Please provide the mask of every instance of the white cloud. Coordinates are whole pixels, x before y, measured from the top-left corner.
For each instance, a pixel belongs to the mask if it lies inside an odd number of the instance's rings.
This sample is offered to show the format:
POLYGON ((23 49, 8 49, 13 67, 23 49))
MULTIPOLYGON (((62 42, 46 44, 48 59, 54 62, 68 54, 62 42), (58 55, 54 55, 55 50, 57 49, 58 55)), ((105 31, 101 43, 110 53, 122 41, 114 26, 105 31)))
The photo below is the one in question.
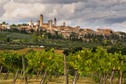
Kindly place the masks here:
POLYGON ((112 24, 111 27, 113 30, 126 32, 126 20, 125 22, 112 24))
POLYGON ((23 3, 9 2, 11 3, 6 3, 8 4, 4 5, 4 10, 6 11, 1 18, 6 20, 10 19, 9 20, 24 19, 30 18, 34 18, 40 14, 41 12, 45 10, 45 6, 44 5, 37 3, 39 4, 29 4, 31 3, 27 4, 23 3))

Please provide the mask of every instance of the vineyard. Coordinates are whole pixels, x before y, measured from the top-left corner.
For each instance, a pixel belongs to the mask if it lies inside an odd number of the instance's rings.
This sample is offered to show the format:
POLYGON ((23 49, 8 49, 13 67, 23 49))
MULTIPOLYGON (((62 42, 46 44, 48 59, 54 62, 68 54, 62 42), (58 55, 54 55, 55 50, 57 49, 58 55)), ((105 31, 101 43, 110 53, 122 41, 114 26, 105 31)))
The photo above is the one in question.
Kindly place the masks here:
POLYGON ((45 49, 39 50, 32 49, 28 50, 26 48, 25 52, 21 51, 13 52, 15 51, 0 51, 0 83, 5 84, 69 84, 67 83, 74 84, 96 84, 94 83, 103 84, 125 84, 126 82, 125 77, 126 79, 126 73, 125 75, 126 69, 126 55, 122 54, 122 52, 117 52, 111 53, 107 51, 107 49, 100 47, 98 47, 94 49, 89 49, 85 48, 77 51, 75 52, 68 52, 64 51, 64 52, 57 50, 52 49, 44 50, 45 49))

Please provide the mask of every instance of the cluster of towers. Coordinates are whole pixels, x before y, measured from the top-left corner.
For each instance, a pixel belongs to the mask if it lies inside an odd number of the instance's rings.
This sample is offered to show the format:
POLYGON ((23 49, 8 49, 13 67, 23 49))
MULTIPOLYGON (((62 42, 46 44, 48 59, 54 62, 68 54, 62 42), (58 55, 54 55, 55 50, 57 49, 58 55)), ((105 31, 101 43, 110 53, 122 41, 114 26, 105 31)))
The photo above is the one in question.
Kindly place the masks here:
POLYGON ((50 28, 58 26, 57 25, 57 21, 55 17, 54 19, 54 23, 53 25, 53 20, 49 20, 48 23, 44 23, 43 19, 43 15, 41 14, 39 19, 37 23, 35 25, 32 21, 32 19, 29 23, 29 26, 32 28, 34 28, 34 25, 37 29, 40 28, 50 28))
POLYGON ((47 21, 49 22, 48 23, 44 23, 43 19, 43 15, 41 13, 39 23, 40 28, 41 27, 49 27, 56 26, 57 21, 55 17, 54 20, 54 25, 52 20, 47 21))

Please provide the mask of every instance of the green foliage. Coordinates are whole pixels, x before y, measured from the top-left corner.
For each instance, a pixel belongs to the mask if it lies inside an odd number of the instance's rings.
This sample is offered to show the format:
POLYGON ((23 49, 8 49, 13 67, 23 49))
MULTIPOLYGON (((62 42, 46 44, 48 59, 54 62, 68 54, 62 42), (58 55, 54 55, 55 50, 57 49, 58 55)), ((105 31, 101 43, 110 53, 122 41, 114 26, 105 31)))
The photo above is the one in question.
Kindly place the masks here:
POLYGON ((63 56, 58 54, 54 53, 54 49, 49 49, 51 50, 38 52, 34 51, 31 51, 26 54, 26 56, 25 56, 28 61, 28 66, 27 67, 35 71, 32 71, 37 73, 37 71, 46 71, 52 73, 57 72, 57 74, 61 73, 59 74, 63 73, 63 56))
POLYGON ((13 71, 17 70, 17 69, 22 67, 21 60, 21 55, 17 54, 18 53, 6 52, 1 52, 0 54, 2 59, 1 62, 2 60, 2 65, 3 65, 9 70, 13 71))
MULTIPOLYGON (((69 69, 77 70, 80 75, 89 75, 94 74, 93 77, 94 78, 98 78, 99 75, 101 77, 105 75, 106 76, 110 74, 113 70, 117 71, 121 70, 121 71, 125 72, 126 66, 125 68, 126 62, 125 64, 126 58, 126 57, 124 54, 123 56, 121 52, 109 53, 106 51, 108 50, 101 47, 96 47, 96 48, 92 50, 90 49, 84 49, 78 52, 69 54, 67 57, 69 66, 69 69), (74 68, 71 68, 72 67, 74 68), (97 77, 94 77, 95 76, 97 77)), ((100 78, 99 79, 100 81, 100 78)))
POLYGON ((14 24, 10 25, 11 29, 12 28, 18 27, 14 24))
POLYGON ((6 22, 2 22, 3 26, 4 25, 8 24, 6 22))
POLYGON ((37 33, 35 31, 32 35, 32 41, 34 42, 38 42, 37 35, 37 33))
MULTIPOLYGON (((67 58, 67 66, 69 71, 69 75, 74 76, 76 71, 78 71, 78 75, 79 74, 82 76, 89 76, 96 79, 97 82, 99 82, 100 78, 104 76, 106 76, 110 77, 110 73, 114 70, 116 71, 120 71, 125 72, 126 70, 126 55, 123 55, 121 51, 120 52, 108 53, 107 49, 101 47, 97 47, 93 49, 87 49, 77 48, 70 52, 66 58, 67 58)), ((63 55, 55 53, 53 48, 50 49, 41 51, 41 52, 30 50, 24 55, 23 55, 25 60, 26 70, 25 68, 25 73, 30 74, 30 75, 34 74, 38 72, 43 72, 41 73, 48 72, 48 74, 52 75, 56 76, 54 75, 62 76, 64 71, 64 60, 63 55)), ((11 52, 0 52, 0 64, 7 68, 9 71, 14 72, 19 68, 22 69, 22 62, 21 55, 11 52)), ((120 75, 116 75, 117 77, 120 75)))

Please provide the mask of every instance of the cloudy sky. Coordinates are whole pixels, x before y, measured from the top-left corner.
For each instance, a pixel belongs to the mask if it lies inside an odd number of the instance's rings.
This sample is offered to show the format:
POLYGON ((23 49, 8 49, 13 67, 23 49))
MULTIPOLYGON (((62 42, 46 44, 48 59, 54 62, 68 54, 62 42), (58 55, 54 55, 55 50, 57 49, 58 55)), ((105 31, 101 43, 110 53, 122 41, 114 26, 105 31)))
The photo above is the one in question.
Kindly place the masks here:
POLYGON ((32 19, 35 23, 39 18, 39 15, 42 14, 44 15, 44 21, 47 22, 47 21, 56 17, 58 22, 57 24, 60 25, 64 22, 66 22, 66 25, 75 26, 79 26, 82 28, 90 28, 95 30, 97 28, 110 28, 116 31, 122 31, 126 32, 126 0, 0 0, 0 22, 7 21, 5 22, 12 23, 20 23, 27 22, 32 19))

